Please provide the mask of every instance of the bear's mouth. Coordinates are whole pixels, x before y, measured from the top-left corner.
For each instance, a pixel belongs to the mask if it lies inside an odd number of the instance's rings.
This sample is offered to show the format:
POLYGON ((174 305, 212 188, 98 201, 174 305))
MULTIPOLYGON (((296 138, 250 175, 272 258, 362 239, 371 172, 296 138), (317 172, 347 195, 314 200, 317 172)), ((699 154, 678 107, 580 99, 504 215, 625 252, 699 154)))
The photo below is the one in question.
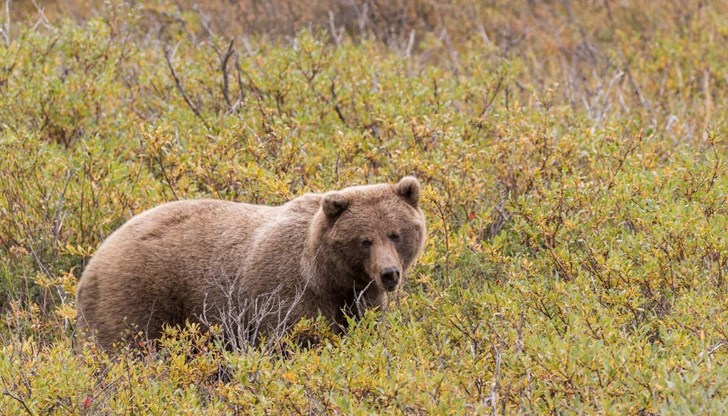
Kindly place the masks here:
POLYGON ((385 291, 390 292, 391 292, 397 289, 398 285, 398 282, 382 282, 382 287, 385 291))

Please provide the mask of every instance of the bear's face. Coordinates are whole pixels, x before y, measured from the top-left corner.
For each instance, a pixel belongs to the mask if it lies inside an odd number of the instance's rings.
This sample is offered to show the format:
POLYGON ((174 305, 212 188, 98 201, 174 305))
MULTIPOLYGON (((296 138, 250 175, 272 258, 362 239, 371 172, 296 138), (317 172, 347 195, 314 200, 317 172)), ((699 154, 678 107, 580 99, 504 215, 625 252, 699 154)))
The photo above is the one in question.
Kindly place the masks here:
POLYGON ((395 185, 379 185, 356 187, 324 194, 321 207, 324 231, 320 234, 321 244, 319 255, 323 255, 327 270, 334 269, 341 279, 340 284, 362 290, 374 284, 382 291, 393 291, 399 286, 407 270, 415 261, 423 247, 426 233, 424 216, 418 206, 420 186, 418 180, 407 176, 395 185))

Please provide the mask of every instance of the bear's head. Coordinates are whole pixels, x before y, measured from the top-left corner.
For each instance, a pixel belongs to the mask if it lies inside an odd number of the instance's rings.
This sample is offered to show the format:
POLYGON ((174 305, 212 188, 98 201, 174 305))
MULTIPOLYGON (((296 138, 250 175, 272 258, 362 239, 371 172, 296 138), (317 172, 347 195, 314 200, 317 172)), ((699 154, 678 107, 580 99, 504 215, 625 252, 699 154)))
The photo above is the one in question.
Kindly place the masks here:
POLYGON ((414 263, 423 248, 426 234, 425 218, 419 207, 420 183, 415 177, 407 176, 395 185, 384 184, 360 186, 329 192, 322 196, 320 207, 312 223, 309 246, 313 253, 317 274, 326 276, 328 287, 337 287, 341 290, 363 290, 373 285, 384 293, 395 290, 402 281, 405 273, 414 263))

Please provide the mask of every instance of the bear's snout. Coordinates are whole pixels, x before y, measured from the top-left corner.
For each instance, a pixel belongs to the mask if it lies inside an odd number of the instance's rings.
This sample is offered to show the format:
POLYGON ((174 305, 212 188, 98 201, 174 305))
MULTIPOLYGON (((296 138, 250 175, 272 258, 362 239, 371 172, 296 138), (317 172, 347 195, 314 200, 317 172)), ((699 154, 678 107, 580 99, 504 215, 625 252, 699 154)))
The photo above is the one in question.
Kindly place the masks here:
POLYGON ((401 273, 398 267, 388 267, 383 269, 380 273, 380 278, 382 283, 384 287, 387 291, 393 291, 397 286, 399 282, 401 273))

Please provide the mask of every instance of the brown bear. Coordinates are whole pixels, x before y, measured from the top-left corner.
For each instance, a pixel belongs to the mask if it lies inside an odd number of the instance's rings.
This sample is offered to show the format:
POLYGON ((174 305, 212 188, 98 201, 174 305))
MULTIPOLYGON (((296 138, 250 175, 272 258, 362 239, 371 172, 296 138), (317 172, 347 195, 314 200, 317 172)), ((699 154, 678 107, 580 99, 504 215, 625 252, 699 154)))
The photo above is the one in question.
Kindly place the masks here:
POLYGON ((119 341, 129 341, 132 334, 142 334, 150 339, 159 338, 164 324, 179 325, 189 321, 207 326, 219 324, 227 340, 237 347, 243 342, 254 342, 262 334, 281 334, 303 317, 315 318, 320 313, 337 333, 346 328, 347 316, 356 317, 365 308, 386 308, 387 293, 395 290, 422 250, 426 235, 425 218, 419 206, 420 184, 415 177, 405 177, 398 183, 357 186, 321 194, 306 194, 277 207, 213 200, 191 200, 166 203, 135 216, 108 237, 99 248, 83 272, 76 295, 79 327, 86 334, 93 334, 98 345, 107 350, 119 341))

